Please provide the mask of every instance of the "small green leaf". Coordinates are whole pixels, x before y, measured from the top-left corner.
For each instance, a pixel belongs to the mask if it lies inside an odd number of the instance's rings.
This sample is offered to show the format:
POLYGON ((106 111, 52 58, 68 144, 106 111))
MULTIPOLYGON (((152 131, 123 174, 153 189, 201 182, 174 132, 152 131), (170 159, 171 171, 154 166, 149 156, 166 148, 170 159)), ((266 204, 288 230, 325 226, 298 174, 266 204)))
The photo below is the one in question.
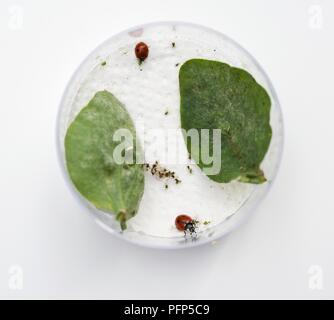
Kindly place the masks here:
MULTIPOLYGON (((260 165, 268 149, 271 140, 272 132, 269 121, 271 103, 270 98, 265 89, 257 83, 255 79, 246 71, 221 62, 201 59, 192 59, 184 63, 181 67, 179 75, 181 102, 180 110, 181 116, 181 127, 186 130, 195 129, 209 129, 211 133, 214 129, 221 129, 221 153, 218 161, 222 161, 218 174, 207 175, 213 180, 219 182, 229 182, 235 179, 249 183, 264 183, 266 179, 260 165)), ((197 160, 199 166, 202 170, 206 168, 207 164, 203 162, 201 158, 197 159, 196 155, 192 154, 191 139, 186 140, 188 150, 193 158, 197 160)), ((211 134, 209 140, 209 153, 212 154, 213 148, 213 138, 211 134)), ((198 149, 201 155, 201 142, 198 149)))
POLYGON ((113 155, 115 147, 119 145, 119 141, 114 141, 113 136, 118 129, 127 129, 132 133, 134 148, 134 153, 137 157, 142 151, 135 148, 136 136, 134 125, 128 113, 123 105, 110 93, 106 91, 101 91, 96 94, 86 107, 83 108, 69 127, 66 134, 65 141, 65 152, 67 168, 71 179, 79 192, 98 209, 115 214, 118 221, 120 221, 122 229, 126 229, 126 221, 136 214, 144 189, 144 173, 143 166, 135 163, 131 164, 120 164, 115 162, 113 155))

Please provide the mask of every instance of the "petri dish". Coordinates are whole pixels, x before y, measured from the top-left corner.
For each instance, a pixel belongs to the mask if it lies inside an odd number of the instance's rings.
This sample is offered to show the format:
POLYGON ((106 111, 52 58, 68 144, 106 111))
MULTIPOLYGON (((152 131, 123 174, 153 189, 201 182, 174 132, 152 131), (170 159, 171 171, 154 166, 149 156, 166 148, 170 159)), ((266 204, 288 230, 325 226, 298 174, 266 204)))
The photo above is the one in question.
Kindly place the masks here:
MULTIPOLYGON (((92 51, 80 65, 68 83, 60 104, 57 122, 57 146, 60 164, 66 181, 75 196, 100 226, 117 237, 136 244, 149 247, 173 249, 197 246, 212 241, 229 233, 253 212, 256 206, 267 193, 276 176, 282 155, 284 134, 281 108, 275 91, 268 77, 255 58, 237 43, 222 33, 206 27, 183 22, 159 22, 134 27, 113 36, 92 51), (128 221, 128 229, 122 232, 113 214, 99 211, 79 194, 70 180, 66 167, 64 145, 66 130, 75 117, 87 104, 97 91, 104 90, 110 91, 124 104, 135 123, 139 136, 146 148, 152 146, 152 139, 145 133, 156 130, 176 130, 180 128, 178 71, 181 65, 186 61, 194 58, 200 58, 221 61, 246 70, 265 88, 271 99, 270 123, 272 128, 272 139, 266 155, 261 165, 268 181, 260 185, 245 184, 236 181, 226 184, 219 184, 207 178, 196 165, 191 167, 191 175, 186 165, 178 163, 167 164, 168 168, 174 170, 183 181, 177 186, 169 182, 167 191, 165 183, 146 173, 144 194, 137 215, 128 221), (195 238, 186 237, 175 229, 174 220, 178 214, 189 214, 197 220, 209 222, 206 226, 200 227, 195 238), (149 57, 140 65, 134 54, 134 46, 140 42, 146 42, 149 47, 149 57)), ((186 155, 186 146, 180 153, 186 155)), ((159 154, 155 157, 159 160, 159 154)))

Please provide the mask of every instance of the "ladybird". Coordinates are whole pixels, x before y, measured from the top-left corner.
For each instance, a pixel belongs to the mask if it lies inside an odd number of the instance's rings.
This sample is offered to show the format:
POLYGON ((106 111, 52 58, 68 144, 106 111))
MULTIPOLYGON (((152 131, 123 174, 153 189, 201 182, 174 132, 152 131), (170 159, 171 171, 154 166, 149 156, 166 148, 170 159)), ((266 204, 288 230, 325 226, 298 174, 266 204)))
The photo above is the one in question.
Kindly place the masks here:
POLYGON ((175 220, 175 225, 178 230, 184 232, 184 233, 186 237, 188 231, 192 237, 195 233, 196 235, 196 229, 197 221, 193 219, 189 216, 184 214, 177 216, 175 220))
POLYGON ((140 42, 136 45, 135 50, 135 54, 137 58, 138 58, 140 62, 144 61, 148 56, 149 50, 147 44, 144 43, 144 42, 140 42))

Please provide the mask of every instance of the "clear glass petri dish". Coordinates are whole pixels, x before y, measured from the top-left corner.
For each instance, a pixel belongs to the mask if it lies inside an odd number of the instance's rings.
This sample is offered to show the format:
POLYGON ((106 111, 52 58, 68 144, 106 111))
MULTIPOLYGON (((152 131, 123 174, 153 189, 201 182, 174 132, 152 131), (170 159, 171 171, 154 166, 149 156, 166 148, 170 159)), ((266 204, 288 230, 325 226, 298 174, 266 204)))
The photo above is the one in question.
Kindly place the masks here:
MULTIPOLYGON (((282 113, 276 93, 268 77, 257 61, 243 48, 237 43, 220 32, 198 25, 182 22, 159 22, 134 27, 111 37, 91 52, 78 68, 70 80, 62 97, 57 118, 57 148, 60 165, 66 182, 76 198, 102 228, 120 238, 135 244, 153 248, 176 249, 198 246, 215 240, 229 233, 251 214, 270 189, 278 170, 282 155, 284 135, 282 113), (126 56, 133 53, 134 45, 141 41, 148 42, 153 51, 151 69, 147 71, 152 82, 160 84, 155 88, 155 99, 159 99, 160 87, 167 88, 163 91, 165 96, 178 97, 178 88, 177 67, 187 60, 193 58, 202 58, 221 61, 246 70, 266 89, 271 99, 271 107, 270 122, 272 129, 272 139, 267 153, 261 165, 268 180, 265 184, 253 186, 239 206, 222 221, 198 232, 196 239, 184 238, 182 234, 175 236, 161 236, 133 230, 122 232, 113 214, 103 212, 98 210, 79 194, 71 181, 66 168, 64 145, 64 140, 67 128, 81 109, 88 103, 94 93, 100 90, 109 89, 118 91, 116 97, 121 96, 121 101, 127 100, 130 106, 134 98, 126 89, 131 87, 136 88, 142 79, 136 79, 128 68, 124 67, 127 63, 126 56), (105 63, 112 65, 113 74, 100 72, 105 63), (173 66, 174 70, 167 71, 167 65, 173 66), (129 83, 125 88, 122 83, 129 83)), ((144 92, 137 97, 143 104, 136 105, 137 109, 127 111, 138 112, 137 117, 143 116, 141 108, 145 105, 145 101, 154 97, 148 96, 144 92)))

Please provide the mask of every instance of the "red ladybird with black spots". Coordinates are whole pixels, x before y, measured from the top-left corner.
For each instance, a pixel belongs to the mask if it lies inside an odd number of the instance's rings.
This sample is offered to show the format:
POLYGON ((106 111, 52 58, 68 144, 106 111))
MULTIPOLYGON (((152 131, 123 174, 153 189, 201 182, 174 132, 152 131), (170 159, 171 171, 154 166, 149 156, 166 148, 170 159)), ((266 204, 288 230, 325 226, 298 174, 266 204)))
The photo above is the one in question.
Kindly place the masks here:
POLYGON ((185 214, 180 214, 182 215, 178 215, 175 220, 175 225, 178 231, 183 231, 186 237, 187 233, 190 233, 191 236, 196 235, 196 230, 197 224, 198 222, 189 216, 185 214))

